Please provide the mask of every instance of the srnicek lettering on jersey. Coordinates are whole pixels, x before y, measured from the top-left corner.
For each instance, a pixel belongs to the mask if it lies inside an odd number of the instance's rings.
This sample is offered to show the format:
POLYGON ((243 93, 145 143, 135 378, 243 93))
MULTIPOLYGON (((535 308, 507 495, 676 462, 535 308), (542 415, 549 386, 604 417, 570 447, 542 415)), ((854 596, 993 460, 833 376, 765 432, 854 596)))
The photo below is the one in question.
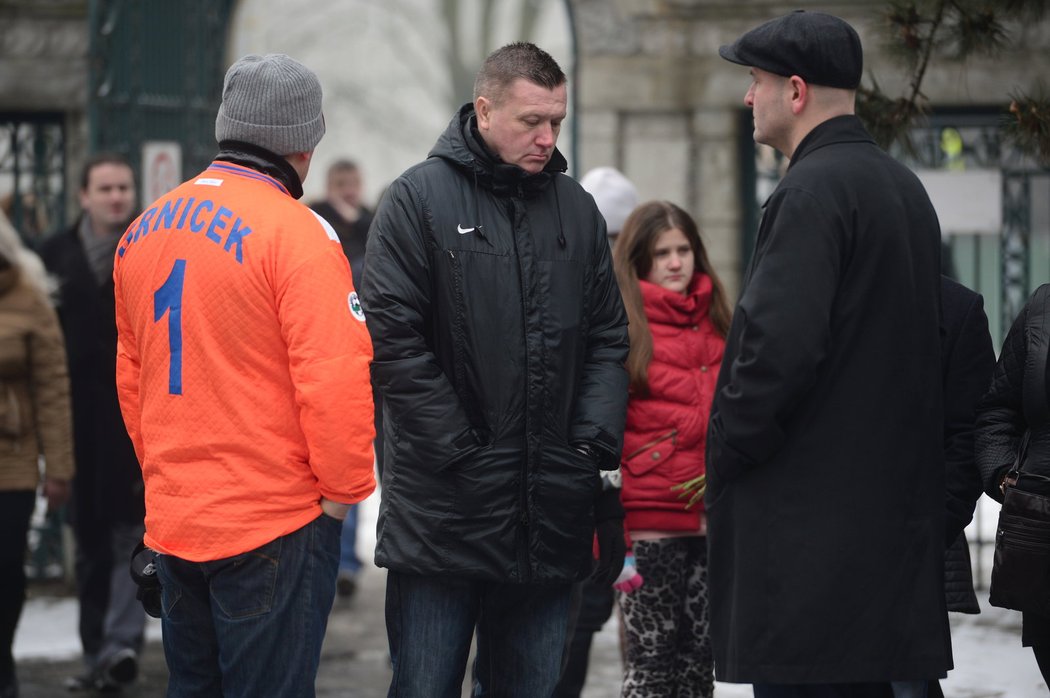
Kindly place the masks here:
POLYGON ((239 264, 243 264, 243 253, 244 239, 253 232, 236 212, 224 206, 217 206, 210 198, 189 196, 165 201, 162 207, 154 206, 143 213, 136 226, 129 228, 117 252, 122 258, 135 242, 151 233, 163 229, 170 232, 187 232, 193 234, 200 234, 232 255, 239 264))

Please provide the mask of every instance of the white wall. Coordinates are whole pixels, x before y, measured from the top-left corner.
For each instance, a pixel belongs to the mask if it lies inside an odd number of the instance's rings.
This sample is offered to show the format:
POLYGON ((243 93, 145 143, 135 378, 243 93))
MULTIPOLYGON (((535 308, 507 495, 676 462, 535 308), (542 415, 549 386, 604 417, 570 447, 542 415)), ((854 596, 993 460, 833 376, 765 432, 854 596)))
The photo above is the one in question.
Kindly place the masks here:
MULTIPOLYGON (((564 0, 519 0, 498 2, 487 47, 480 25, 480 1, 460 0, 459 39, 454 42, 437 0, 241 0, 231 23, 228 63, 247 53, 286 53, 316 71, 322 83, 327 131, 316 152, 311 172, 304 187, 307 201, 323 196, 325 172, 331 161, 345 156, 358 162, 364 174, 366 203, 374 204, 384 188, 406 168, 424 159, 459 105, 470 99, 470 94, 454 95, 447 57, 454 47, 472 78, 488 51, 520 38, 515 34, 520 9, 537 11, 538 22, 532 40, 550 53, 568 75, 571 70, 571 43, 564 0)), ((568 157, 569 145, 565 134, 559 144, 568 157)))

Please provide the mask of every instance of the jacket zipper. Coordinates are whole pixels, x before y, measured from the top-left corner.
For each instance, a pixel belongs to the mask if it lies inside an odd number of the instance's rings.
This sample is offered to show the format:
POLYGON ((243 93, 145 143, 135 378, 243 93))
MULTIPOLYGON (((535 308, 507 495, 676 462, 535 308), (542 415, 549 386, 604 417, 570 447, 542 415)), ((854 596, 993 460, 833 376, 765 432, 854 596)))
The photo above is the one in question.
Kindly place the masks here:
MULTIPOLYGON (((511 210, 512 233, 515 240, 515 249, 517 253, 519 278, 519 295, 521 299, 522 325, 525 343, 525 436, 525 456, 522 460, 521 482, 519 494, 520 518, 520 542, 518 552, 519 575, 523 584, 531 581, 528 550, 530 538, 528 507, 528 483, 530 459, 530 442, 532 431, 532 407, 529 390, 529 384, 531 373, 531 361, 528 349, 528 328, 527 323, 528 311, 524 288, 525 278, 524 264, 520 248, 517 242, 517 205, 512 203, 511 210)), ((519 184, 519 197, 521 193, 519 184)))

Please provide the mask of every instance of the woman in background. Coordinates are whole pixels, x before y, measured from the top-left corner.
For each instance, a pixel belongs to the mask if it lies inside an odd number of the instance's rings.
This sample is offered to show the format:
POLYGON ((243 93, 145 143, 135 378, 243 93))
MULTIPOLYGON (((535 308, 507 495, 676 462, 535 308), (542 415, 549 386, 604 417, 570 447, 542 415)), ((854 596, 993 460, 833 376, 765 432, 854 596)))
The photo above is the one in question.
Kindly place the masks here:
POLYGON ((722 285, 711 267, 695 222, 684 210, 666 201, 642 203, 627 219, 613 249, 614 266, 628 315, 631 349, 626 365, 630 375, 630 394, 622 460, 622 500, 626 512, 625 527, 633 547, 634 564, 644 583, 637 589, 619 594, 627 643, 623 696, 711 696, 713 691, 713 659, 708 626, 707 565, 703 502, 683 500, 682 483, 695 482, 705 472, 704 457, 708 419, 731 315, 722 285))
POLYGON ((6 217, 0 212, 0 698, 17 698, 18 694, 12 651, 14 634, 24 602, 26 586, 24 559, 27 533, 41 477, 39 457, 44 456, 43 492, 51 509, 61 507, 68 498, 73 468, 71 421, 66 359, 61 331, 50 298, 51 287, 40 259, 26 248, 6 217))
MULTIPOLYGON (((976 461, 986 493, 998 501, 1003 502, 1006 487, 1013 485, 1008 474, 1015 468, 1032 477, 1024 480, 1021 490, 1050 496, 1050 388, 1047 347, 1050 343, 1050 285, 1044 283, 1031 295, 1013 323, 1005 339, 987 392, 978 404, 974 436, 976 461)), ((1050 617, 1024 610, 1022 617, 1022 646, 1031 647, 1044 681, 1050 684, 1050 617)), ((1046 585, 1045 570, 1037 565, 1050 542, 1050 533, 1032 531, 1033 542, 1023 542, 1020 549, 1038 552, 1030 564, 1031 578, 1037 584, 1046 585)), ((1050 586, 1045 586, 1042 598, 1045 606, 1050 604, 1050 586)))

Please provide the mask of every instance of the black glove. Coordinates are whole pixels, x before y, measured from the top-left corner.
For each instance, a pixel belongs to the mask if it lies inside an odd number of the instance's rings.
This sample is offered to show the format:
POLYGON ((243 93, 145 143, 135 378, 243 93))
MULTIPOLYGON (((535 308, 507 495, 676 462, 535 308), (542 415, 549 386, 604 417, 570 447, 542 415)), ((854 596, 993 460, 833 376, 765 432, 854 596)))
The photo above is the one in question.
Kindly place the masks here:
POLYGON ((623 523, 625 513, 621 503, 619 489, 607 489, 600 493, 595 502, 595 524, 599 553, 599 559, 592 576, 595 583, 605 586, 611 586, 618 577, 623 567, 626 551, 623 523))

